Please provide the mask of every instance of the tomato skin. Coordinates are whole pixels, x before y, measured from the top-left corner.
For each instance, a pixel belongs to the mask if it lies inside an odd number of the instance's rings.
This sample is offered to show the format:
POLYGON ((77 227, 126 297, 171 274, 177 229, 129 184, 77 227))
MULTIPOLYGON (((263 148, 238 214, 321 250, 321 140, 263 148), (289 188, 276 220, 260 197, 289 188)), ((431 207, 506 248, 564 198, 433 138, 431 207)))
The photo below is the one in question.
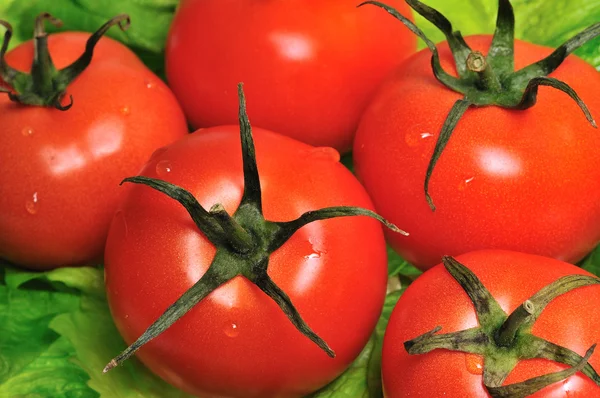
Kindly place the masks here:
MULTIPOLYGON (((600 150, 600 135, 587 121, 574 101, 558 90, 541 86, 536 105, 525 111, 508 110, 493 106, 469 109, 458 124, 432 174, 429 191, 437 209, 433 213, 426 203, 423 187, 427 166, 443 123, 452 106, 461 96, 436 81, 431 71, 429 52, 420 52, 406 61, 381 87, 363 117, 357 132, 353 154, 357 173, 381 214, 411 234, 403 240, 389 234, 388 240, 398 253, 421 269, 427 269, 440 261, 442 255, 456 255, 478 249, 503 249, 534 253, 571 262, 578 261, 600 241, 600 150)), ((596 118, 600 118, 600 74, 582 60, 571 56, 551 76, 566 82, 576 90, 596 118)), ((515 45, 517 70, 549 54, 551 49, 517 41, 515 45)), ((491 36, 475 36, 466 38, 472 48, 485 52, 491 42, 491 36)), ((448 45, 438 45, 444 69, 455 72, 448 45)))
MULTIPOLYGON (((166 67, 168 80, 193 127, 205 127, 236 123, 236 91, 229 89, 243 80, 248 97, 253 99, 253 124, 317 146, 331 146, 343 152, 349 151, 359 118, 376 88, 389 72, 416 49, 416 38, 404 26, 373 7, 356 8, 357 2, 346 0, 331 0, 325 1, 183 0, 171 25, 166 48, 166 67)), ((391 4, 409 18, 412 14, 410 8, 402 0, 390 0, 391 4)))
MULTIPOLYGON (((165 332, 140 349, 139 357, 151 370, 170 383, 192 394, 213 397, 300 397, 318 389, 340 374, 359 353, 368 340, 380 314, 386 290, 387 264, 384 236, 377 221, 364 217, 346 217, 311 223, 301 229, 271 256, 268 272, 272 279, 287 293, 305 321, 336 353, 336 359, 330 358, 310 340, 298 332, 275 303, 248 280, 239 276, 217 289, 165 332)), ((131 343, 173 302, 204 274, 216 250, 202 235, 179 203, 145 186, 131 185, 111 227, 105 253, 107 297, 116 325, 127 342, 131 343)), ((355 177, 339 162, 339 155, 332 148, 316 148, 256 127, 253 132, 262 191, 264 217, 272 221, 293 220, 306 211, 334 205, 351 205, 372 208, 370 199, 355 177)), ((143 169, 141 175, 163 179, 189 190, 206 209, 220 202, 231 215, 237 209, 243 192, 242 160, 238 126, 223 126, 199 131, 157 153, 143 169)))
MULTIPOLYGON (((384 339, 382 363, 382 376, 386 397, 420 396, 425 397, 489 397, 484 387, 481 374, 474 370, 483 364, 480 358, 462 353, 445 350, 436 350, 426 354, 410 356, 405 350, 403 343, 433 329, 439 325, 443 327, 440 333, 448 333, 478 326, 473 304, 463 290, 441 264, 427 271, 406 289, 392 313, 384 339)), ((540 289, 563 276, 575 274, 592 275, 579 268, 557 260, 534 255, 498 250, 482 250, 455 257, 474 273, 506 312, 510 313, 540 289)), ((532 334, 569 348, 583 356, 590 346, 600 341, 600 313, 597 309, 597 304, 600 300, 600 286, 594 285, 573 290, 557 298, 549 304, 533 326, 532 334)), ((530 397, 583 397, 598 396, 600 388, 590 379, 580 372, 564 381, 546 387, 530 397)), ((567 366, 543 359, 520 361, 505 381, 504 385, 523 381, 529 378, 565 369, 567 366)), ((600 366, 600 356, 594 353, 589 362, 597 370, 600 366)))
MULTIPOLYGON (((2 120, 0 135, 4 137, 0 151, 0 207, 0 256, 29 268, 44 269, 67 265, 79 265, 101 259, 109 224, 121 193, 118 185, 122 179, 138 171, 155 149, 187 134, 187 126, 182 112, 170 90, 125 46, 109 38, 102 38, 97 45, 90 66, 68 86, 67 95, 73 95, 73 107, 65 112, 50 108, 18 105, 10 101, 6 95, 0 96, 0 113, 2 120)), ((57 68, 64 68, 83 52, 89 33, 67 32, 49 35, 48 40, 49 51, 57 68)), ((7 63, 18 70, 29 71, 33 57, 33 46, 30 40, 6 54, 7 63)))

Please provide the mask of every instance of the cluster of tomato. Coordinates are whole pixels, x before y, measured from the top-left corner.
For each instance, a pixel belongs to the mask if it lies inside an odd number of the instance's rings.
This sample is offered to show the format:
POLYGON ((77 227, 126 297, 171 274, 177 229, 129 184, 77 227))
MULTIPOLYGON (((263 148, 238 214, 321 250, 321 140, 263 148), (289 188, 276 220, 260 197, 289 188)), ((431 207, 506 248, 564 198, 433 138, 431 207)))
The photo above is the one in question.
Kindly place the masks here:
POLYGON ((93 35, 71 32, 46 35, 43 23, 57 21, 45 13, 36 20, 35 39, 6 52, 12 29, 8 23, 0 60, 4 95, 0 99, 4 137, 0 151, 0 256, 28 268, 45 269, 104 261, 108 299, 116 325, 130 346, 106 371, 136 352, 151 370, 176 387, 200 396, 303 396, 321 388, 344 371, 365 346, 379 318, 387 287, 386 239, 401 256, 425 272, 402 295, 386 331, 382 362, 384 388, 387 395, 500 396, 503 386, 525 386, 527 393, 570 390, 598 394, 600 360, 583 353, 600 339, 600 287, 588 286, 598 281, 574 265, 600 242, 600 151, 600 136, 592 126, 600 111, 600 76, 594 68, 569 53, 584 42, 581 37, 556 51, 513 39, 511 2, 501 0, 496 35, 462 38, 442 16, 418 1, 387 0, 393 8, 377 2, 358 8, 347 1, 279 2, 184 0, 170 29, 166 53, 167 85, 146 68, 130 49, 101 35, 113 25, 127 26, 127 16, 115 17, 93 35), (411 23, 411 7, 443 29, 449 41, 414 54, 419 29, 411 23), (531 386, 531 379, 560 374, 559 381, 581 370, 566 383, 531 386), (352 149, 357 178, 338 159, 352 149), (445 335, 426 332, 442 324, 445 335), (187 122, 201 128, 189 135, 187 122))

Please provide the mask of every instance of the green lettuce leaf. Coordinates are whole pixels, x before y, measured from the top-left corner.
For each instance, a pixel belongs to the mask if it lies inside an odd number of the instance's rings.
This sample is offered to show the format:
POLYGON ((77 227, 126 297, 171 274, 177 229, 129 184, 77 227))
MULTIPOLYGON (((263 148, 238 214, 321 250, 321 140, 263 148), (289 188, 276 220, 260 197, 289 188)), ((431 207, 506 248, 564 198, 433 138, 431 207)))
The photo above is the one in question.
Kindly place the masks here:
POLYGON ((375 342, 373 335, 358 357, 344 373, 325 387, 309 396, 312 398, 368 398, 369 394, 367 380, 368 370, 368 366, 370 358, 373 353, 375 342))
POLYGON ((374 332, 371 338, 359 356, 347 370, 339 377, 327 386, 310 396, 312 398, 378 398, 383 396, 381 381, 381 358, 383 338, 391 313, 404 289, 389 293, 386 297, 383 310, 374 332))
POLYGON ((69 361, 74 352, 70 342, 49 328, 49 324, 57 314, 77 310, 79 306, 80 296, 55 289, 50 285, 45 286, 49 290, 41 290, 42 286, 29 283, 35 278, 13 278, 18 273, 0 263, 1 282, 0 287, 0 397, 7 397, 94 397, 94 393, 86 384, 89 377, 83 370, 69 361))
POLYGON ((402 289, 391 292, 386 296, 381 316, 378 322, 373 336, 375 343, 372 354, 369 360, 367 378, 367 382, 369 390, 369 397, 374 398, 383 397, 383 391, 381 379, 381 361, 384 335, 392 312, 402 294, 407 287, 403 285, 402 289))
POLYGON ((101 370, 112 358, 126 347, 111 318, 104 291, 102 268, 89 267, 56 269, 48 272, 34 272, 19 270, 0 264, 0 275, 4 275, 0 291, 0 397, 104 397, 117 398, 140 397, 188 397, 152 374, 135 357, 106 375, 101 370))
POLYGON ((181 398, 189 396, 169 385, 153 374, 134 357, 127 361, 122 365, 106 374, 102 373, 103 368, 115 355, 124 350, 126 346, 119 334, 113 322, 105 299, 84 295, 80 311, 59 315, 51 322, 50 327, 70 341, 75 348, 75 355, 73 361, 90 376, 89 386, 103 397, 118 398, 141 397, 153 398, 168 397, 181 398))
MULTIPOLYGON (((600 21, 600 0, 515 0, 517 11, 517 36, 532 42, 553 47, 557 47, 587 27, 600 21)), ((575 54, 581 57, 600 70, 600 38, 596 38, 580 48, 575 54)))
MULTIPOLYGON (((600 21, 600 0, 511 0, 515 13, 515 33, 517 38, 535 43, 552 47, 557 47, 568 39, 594 23, 600 21)), ((423 2, 444 14, 452 23, 455 30, 459 30, 464 35, 490 33, 494 32, 498 4, 498 0, 425 0, 423 2)), ((595 38, 580 49, 575 53, 600 70, 600 38, 595 38)), ((443 34, 429 22, 417 14, 416 22, 431 40, 437 42, 445 40, 443 34)), ((420 41, 420 48, 425 48, 424 42, 420 41)))
POLYGON ((5 267, 6 281, 6 285, 10 288, 14 289, 23 288, 31 288, 51 290, 56 291, 69 292, 77 295, 81 292, 95 296, 104 297, 104 284, 102 279, 97 277, 102 271, 98 268, 87 267, 71 268, 60 268, 46 272, 40 272, 20 270, 10 267, 5 267))
POLYGON ((595 275, 600 277, 600 246, 599 246, 583 260, 580 265, 582 268, 595 275))
MULTIPOLYGON (((490 33, 494 31, 498 2, 497 0, 425 0, 422 2, 434 8, 443 14, 452 23, 454 30, 459 30, 464 36, 485 33, 490 33)), ((430 40, 437 43, 445 40, 443 33, 427 20, 413 11, 417 25, 421 28, 430 40)), ((425 48, 424 42, 419 39, 419 48, 425 48)))
POLYGON ((399 276, 403 282, 409 282, 417 278, 422 272, 412 265, 405 260, 400 256, 388 245, 387 251, 388 257, 388 274, 390 277, 399 276))
POLYGON ((19 397, 44 398, 49 397, 58 398, 62 397, 75 398, 86 398, 99 397, 99 394, 88 387, 87 382, 89 378, 88 374, 71 360, 75 353, 73 346, 66 338, 60 337, 53 342, 31 362, 17 373, 4 382, 0 383, 0 397, 19 397))
POLYGON ((63 27, 58 28, 46 23, 48 32, 71 30, 93 32, 109 19, 119 14, 126 13, 131 16, 131 25, 127 31, 123 32, 119 29, 114 27, 108 31, 107 35, 124 43, 137 53, 144 62, 156 73, 164 75, 164 51, 167 35, 176 7, 178 0, 31 0, 7 1, 3 0, 0 10, 2 18, 11 23, 14 29, 14 35, 11 41, 11 48, 20 43, 31 39, 32 35, 35 17, 43 12, 48 12, 63 21, 63 27))

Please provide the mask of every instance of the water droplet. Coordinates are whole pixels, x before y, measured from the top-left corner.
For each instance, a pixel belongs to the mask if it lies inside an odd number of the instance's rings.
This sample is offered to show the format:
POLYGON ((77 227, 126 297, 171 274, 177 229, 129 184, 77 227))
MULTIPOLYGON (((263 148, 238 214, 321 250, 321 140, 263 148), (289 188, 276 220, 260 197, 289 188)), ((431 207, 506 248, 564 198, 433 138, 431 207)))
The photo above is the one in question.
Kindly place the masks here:
POLYGON ((238 336, 239 334, 239 328, 237 324, 232 322, 229 322, 225 324, 224 329, 223 329, 226 336, 233 338, 238 336))
POLYGON ((24 127, 21 132, 23 136, 28 137, 32 136, 34 133, 33 129, 29 127, 24 127))
POLYGON ((31 198, 26 202, 25 207, 28 213, 32 214, 33 215, 37 213, 39 209, 39 205, 38 194, 37 192, 34 192, 31 198))
POLYGON ((414 132, 410 132, 405 135, 405 141, 408 146, 413 148, 418 146, 422 144, 424 140, 434 136, 433 135, 433 134, 426 132, 420 132, 422 133, 414 132))
POLYGON ((458 186, 458 190, 460 191, 464 191, 467 187, 474 179, 474 177, 471 177, 461 181, 458 186))
POLYGON ((465 355, 465 364, 468 372, 475 375, 483 375, 483 358, 478 355, 467 353, 465 355))
POLYGON ((155 83, 151 81, 147 80, 143 83, 145 83, 146 88, 151 89, 155 87, 155 83))
POLYGON ((337 162, 339 162, 340 158, 340 154, 336 149, 329 147, 317 147, 312 149, 308 151, 308 156, 315 159, 319 159, 337 162))
POLYGON ((172 169, 171 162, 167 160, 160 160, 156 165, 156 173, 159 175, 164 175, 170 173, 172 169))
POLYGON ((312 253, 303 257, 306 259, 316 259, 321 257, 321 254, 319 253, 312 253))
POLYGON ((123 106, 120 111, 122 115, 126 116, 130 115, 131 111, 130 107, 126 106, 123 106))
POLYGON ((312 253, 309 254, 304 256, 305 259, 317 259, 321 257, 322 255, 327 253, 327 251, 323 248, 321 243, 316 241, 313 237, 309 238, 308 243, 311 245, 312 253))

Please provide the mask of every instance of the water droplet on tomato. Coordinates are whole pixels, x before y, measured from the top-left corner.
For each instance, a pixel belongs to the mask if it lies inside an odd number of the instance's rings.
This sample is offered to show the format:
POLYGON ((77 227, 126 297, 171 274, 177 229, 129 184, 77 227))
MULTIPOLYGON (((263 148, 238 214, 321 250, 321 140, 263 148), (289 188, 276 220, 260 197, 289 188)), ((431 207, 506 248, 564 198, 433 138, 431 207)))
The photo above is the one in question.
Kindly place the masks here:
POLYGON ((317 241, 314 237, 310 237, 308 241, 311 246, 312 252, 312 253, 304 256, 305 259, 317 259, 321 257, 322 255, 327 253, 327 252, 322 246, 321 242, 317 241))
POLYGON ((27 199, 25 206, 26 210, 28 213, 33 215, 37 213, 39 209, 39 204, 38 193, 34 192, 32 196, 28 201, 27 199))
POLYGON ((461 181, 458 186, 458 190, 460 191, 464 191, 468 186, 474 179, 474 177, 471 177, 461 181))
POLYGON ((433 135, 433 134, 426 132, 410 132, 405 135, 405 141, 408 146, 412 148, 416 147, 420 145, 427 139, 434 136, 433 135))
POLYGON ((171 162, 167 160, 161 160, 163 161, 159 161, 156 165, 156 173, 159 175, 165 175, 171 172, 172 168, 171 166, 171 162))
POLYGON ((123 106, 120 111, 122 115, 126 116, 130 115, 131 111, 130 107, 126 106, 123 106))
POLYGON ((226 336, 233 338, 238 336, 239 334, 239 328, 237 324, 235 323, 229 322, 225 324, 224 329, 223 329, 226 336))
POLYGON ((26 137, 31 137, 34 133, 33 129, 29 127, 24 127, 21 131, 22 135, 26 137))
POLYGON ((147 80, 146 79, 145 84, 146 88, 151 89, 155 87, 155 83, 151 81, 147 80))
POLYGON ((326 160, 330 161, 339 162, 340 156, 339 152, 335 149, 330 147, 317 147, 309 150, 309 157, 316 159, 326 160))
POLYGON ((478 355, 467 353, 465 355, 465 364, 468 372, 475 375, 483 375, 483 358, 478 355))

